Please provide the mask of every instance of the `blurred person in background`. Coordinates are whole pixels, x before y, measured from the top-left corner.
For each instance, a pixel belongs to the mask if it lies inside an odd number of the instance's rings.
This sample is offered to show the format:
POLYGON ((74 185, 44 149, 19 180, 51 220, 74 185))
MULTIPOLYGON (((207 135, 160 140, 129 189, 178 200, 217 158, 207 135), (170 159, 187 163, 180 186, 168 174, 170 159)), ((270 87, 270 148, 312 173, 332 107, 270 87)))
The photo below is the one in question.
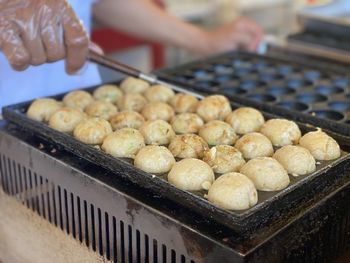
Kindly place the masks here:
POLYGON ((89 47, 98 50, 89 40, 88 33, 91 27, 91 13, 100 22, 109 27, 143 39, 177 47, 204 56, 240 48, 245 50, 254 51, 258 47, 263 35, 261 28, 253 22, 245 18, 240 18, 233 22, 210 31, 185 22, 161 9, 153 0, 54 0, 0 0, 0 108, 7 105, 23 101, 69 91, 75 88, 80 88, 100 84, 101 80, 96 65, 91 64, 86 65, 89 47))

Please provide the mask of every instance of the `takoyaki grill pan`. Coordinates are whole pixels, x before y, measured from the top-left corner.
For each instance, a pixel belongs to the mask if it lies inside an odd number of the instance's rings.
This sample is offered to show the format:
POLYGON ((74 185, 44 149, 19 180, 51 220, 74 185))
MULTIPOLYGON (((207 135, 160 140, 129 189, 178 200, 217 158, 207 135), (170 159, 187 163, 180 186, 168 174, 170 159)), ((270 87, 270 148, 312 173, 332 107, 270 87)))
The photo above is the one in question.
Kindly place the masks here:
MULTIPOLYGON (((31 133, 57 145, 57 149, 62 149, 70 151, 78 156, 109 170, 119 178, 126 180, 150 191, 155 195, 175 202, 179 205, 188 208, 205 217, 229 228, 237 233, 246 234, 274 225, 284 224, 302 209, 311 205, 315 202, 325 194, 329 193, 335 186, 340 185, 350 176, 347 172, 350 168, 350 155, 345 153, 337 160, 323 162, 317 165, 317 171, 309 175, 291 178, 291 184, 284 190, 277 192, 259 192, 259 201, 257 205, 247 210, 241 211, 229 211, 221 209, 213 205, 203 198, 203 193, 194 193, 183 191, 173 186, 162 178, 144 172, 136 168, 126 159, 117 159, 91 146, 81 143, 70 135, 55 131, 45 124, 27 118, 25 114, 31 102, 26 102, 3 108, 3 114, 4 118, 26 132, 31 133)), ((350 142, 349 138, 339 135, 330 133, 342 146, 343 150, 347 151, 350 142)), ((304 132, 314 129, 298 122, 300 129, 304 132)), ((269 114, 265 114, 265 119, 276 118, 276 116, 269 114)), ((55 97, 55 99, 62 99, 64 93, 55 97)), ((242 107, 238 104, 232 103, 233 108, 242 107)), ((86 90, 90 92, 95 88, 91 88, 86 90)))
POLYGON ((315 126, 325 128, 350 137, 350 76, 343 71, 332 68, 324 68, 273 57, 241 52, 232 52, 218 56, 193 62, 177 67, 160 71, 158 75, 164 79, 189 88, 195 91, 207 94, 225 94, 231 101, 252 106, 261 110, 273 113, 304 123, 309 123, 315 126))

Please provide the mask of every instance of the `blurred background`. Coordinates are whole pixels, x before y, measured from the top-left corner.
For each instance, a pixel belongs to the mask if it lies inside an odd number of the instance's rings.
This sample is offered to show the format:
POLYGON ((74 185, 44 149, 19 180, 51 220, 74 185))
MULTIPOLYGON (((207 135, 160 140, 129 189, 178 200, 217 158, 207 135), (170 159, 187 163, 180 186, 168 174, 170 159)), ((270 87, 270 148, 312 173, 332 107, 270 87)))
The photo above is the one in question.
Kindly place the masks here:
MULTIPOLYGON (((329 11, 329 4, 334 1, 328 0, 163 0, 159 3, 171 13, 189 22, 209 28, 219 26, 235 19, 240 16, 247 16, 262 26, 268 39, 272 39, 275 41, 282 41, 288 35, 298 30, 297 14, 310 8, 315 9, 317 14, 322 6, 326 6, 329 11)), ((195 57, 181 50, 171 47, 163 46, 145 42, 141 39, 136 39, 117 32, 112 32, 107 28, 102 28, 94 21, 93 40, 103 47, 108 55, 133 66, 145 71, 151 71, 158 68, 175 66, 196 58, 195 57)), ((101 73, 104 80, 115 79, 111 74, 116 74, 106 70, 102 70, 101 73)))

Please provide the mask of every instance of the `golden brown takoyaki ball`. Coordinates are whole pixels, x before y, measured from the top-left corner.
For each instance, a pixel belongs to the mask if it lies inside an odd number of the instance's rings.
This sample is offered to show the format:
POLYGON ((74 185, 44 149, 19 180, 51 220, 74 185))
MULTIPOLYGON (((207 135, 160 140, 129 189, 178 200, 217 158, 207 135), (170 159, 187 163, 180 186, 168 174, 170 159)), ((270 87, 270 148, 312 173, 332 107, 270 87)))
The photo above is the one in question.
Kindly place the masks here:
POLYGON ((171 153, 166 147, 162 146, 157 146, 151 145, 153 146, 147 146, 141 149, 137 154, 134 161, 134 165, 138 168, 148 173, 157 174, 165 173, 171 170, 171 169, 175 163, 175 159, 171 153))
POLYGON ((107 153, 113 155, 111 156, 117 157, 134 158, 140 149, 144 147, 145 145, 144 139, 142 135, 138 130, 131 128, 122 128, 108 135, 104 140, 101 148, 107 153))
POLYGON ((231 106, 227 98, 221 95, 213 95, 207 97, 199 102, 198 105, 197 110, 197 114, 206 122, 208 122, 212 120, 224 120, 228 115, 231 111, 231 106))
POLYGON ((138 93, 144 93, 150 86, 151 85, 147 82, 143 80, 132 77, 128 77, 122 81, 120 85, 120 87, 125 94, 138 93))
POLYGON ((110 123, 107 121, 103 119, 99 118, 90 118, 82 121, 76 126, 73 133, 75 138, 84 143, 93 145, 102 144, 103 140, 110 134, 112 133, 112 129, 110 123))
POLYGON ((257 110, 253 108, 247 107, 243 107, 235 110, 227 116, 225 121, 231 125, 236 133, 239 134, 245 134, 253 132, 259 131, 263 124, 264 124, 265 120, 262 114, 257 110))
POLYGON ((142 135, 144 136, 146 144, 159 145, 168 145, 175 136, 175 133, 172 128, 170 124, 162 120, 156 120, 154 121, 148 121, 141 125, 140 129, 139 129, 142 135))
POLYGON ((177 115, 176 115, 172 118, 171 123, 172 126, 175 132, 178 134, 198 133, 199 130, 204 124, 203 120, 196 114, 192 113, 182 113, 177 115))
POLYGON ((201 127, 199 131, 199 135, 210 145, 233 145, 237 139, 238 138, 233 129, 230 125, 222 121, 215 120, 207 123, 203 126, 201 127))
POLYGON ((285 169, 290 175, 296 176, 308 174, 314 172, 316 169, 316 163, 314 158, 311 154, 307 149, 300 146, 288 145, 277 150, 273 156, 273 158, 277 160, 285 169))
POLYGON ((166 121, 170 121, 175 114, 175 113, 172 107, 165 103, 161 102, 151 102, 144 106, 144 107, 141 112, 141 113, 145 118, 147 120, 155 120, 160 119, 166 121))
POLYGON ((270 157, 258 157, 247 162, 240 170, 241 173, 245 175, 252 180, 256 188, 257 189, 263 191, 276 191, 281 190, 285 188, 289 185, 290 181, 287 171, 284 168, 278 161, 270 157))
POLYGON ((236 143, 235 142, 235 147, 243 154, 244 158, 248 159, 252 159, 258 157, 268 157, 272 156, 274 152, 273 147, 271 142, 267 137, 260 133, 253 132, 251 133, 245 134, 245 135, 238 139, 236 143))
POLYGON ((63 99, 63 103, 66 107, 77 108, 81 109, 83 112, 87 106, 94 101, 94 100, 90 93, 87 92, 82 90, 77 90, 75 91, 69 92, 69 93, 65 95, 63 99))
POLYGON ((80 109, 74 108, 69 108, 65 107, 58 110, 50 117, 49 124, 50 127, 58 131, 63 132, 71 133, 74 129, 80 122, 86 118, 86 114, 81 111, 80 109))
POLYGON ((234 172, 230 173, 224 174, 214 181, 208 192, 208 200, 212 203, 221 208, 229 210, 243 210, 248 209, 252 207, 257 204, 258 198, 258 194, 254 185, 252 181, 246 176, 239 173, 234 172))
POLYGON ((172 140, 168 148, 173 153, 174 157, 181 158, 196 158, 201 159, 203 156, 204 151, 205 151, 209 149, 208 145, 200 136, 193 134, 186 134, 184 135, 178 135, 173 139, 172 140))
POLYGON ((338 143, 331 137, 322 131, 318 130, 316 131, 309 132, 302 136, 299 142, 301 146, 309 150, 313 157, 317 160, 332 160, 340 157, 341 153, 341 151, 338 143))
POLYGON ((112 103, 104 101, 94 101, 85 108, 85 113, 90 117, 98 117, 107 120, 112 116, 118 112, 117 107, 112 104, 112 103))
POLYGON ((150 102, 158 102, 156 101, 163 102, 168 102, 175 94, 173 90, 167 87, 160 85, 156 85, 152 86, 144 92, 144 95, 146 99, 150 102))
POLYGON ((187 112, 192 113, 196 112, 198 104, 198 99, 192 95, 183 93, 178 93, 170 99, 169 103, 174 109, 176 113, 185 113, 187 112))
POLYGON ((145 122, 145 120, 143 116, 137 112, 133 111, 123 111, 118 113, 117 113, 110 117, 109 122, 110 122, 113 129, 113 130, 117 130, 123 128, 127 128, 125 127, 139 129, 141 125, 145 122))
POLYGON ((231 146, 227 145, 220 145, 213 147, 209 150, 205 151, 204 154, 203 160, 211 166, 215 173, 219 173, 222 174, 226 173, 239 171, 239 170, 245 163, 242 153, 235 148, 231 146))
POLYGON ((171 170, 168 175, 168 182, 183 190, 194 191, 198 191, 203 189, 207 190, 215 179, 214 173, 208 164, 200 160, 193 158, 187 158, 189 159, 184 159, 176 163, 171 170))
POLYGON ((105 84, 107 85, 103 85, 98 88, 93 92, 93 96, 96 100, 108 102, 115 104, 119 98, 120 98, 123 96, 123 92, 115 85, 109 84, 105 84))
POLYGON ((263 135, 264 135, 271 141, 274 146, 283 146, 292 144, 296 144, 298 143, 301 136, 301 132, 298 126, 295 122, 284 119, 270 119, 263 125, 260 131, 263 135))
POLYGON ((132 94, 127 94, 122 97, 118 99, 117 104, 119 110, 123 110, 123 111, 127 110, 140 112, 147 103, 147 101, 141 94, 135 93, 130 93, 132 94))
POLYGON ((53 99, 47 98, 41 98, 43 99, 38 99, 31 103, 31 104, 27 111, 27 116, 31 119, 42 122, 48 122, 51 116, 58 110, 62 107, 61 103, 53 99))

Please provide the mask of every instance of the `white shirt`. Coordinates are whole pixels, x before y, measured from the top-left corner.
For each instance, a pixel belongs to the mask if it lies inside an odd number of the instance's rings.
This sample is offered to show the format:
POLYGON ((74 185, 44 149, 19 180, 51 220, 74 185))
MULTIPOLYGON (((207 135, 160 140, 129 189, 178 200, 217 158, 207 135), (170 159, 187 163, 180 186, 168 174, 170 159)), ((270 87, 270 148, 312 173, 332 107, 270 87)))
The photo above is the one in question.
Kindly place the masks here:
MULTIPOLYGON (((101 83, 101 80, 96 65, 90 63, 84 68, 80 74, 74 76, 70 76, 65 73, 64 61, 33 67, 32 66, 22 72, 17 72, 12 69, 2 53, 0 51, 0 114, 2 107, 8 105, 42 97, 58 94, 74 89, 82 88, 101 83)), ((91 8, 94 0, 68 0, 79 17, 83 22, 86 29, 89 33, 90 29, 91 8)))

